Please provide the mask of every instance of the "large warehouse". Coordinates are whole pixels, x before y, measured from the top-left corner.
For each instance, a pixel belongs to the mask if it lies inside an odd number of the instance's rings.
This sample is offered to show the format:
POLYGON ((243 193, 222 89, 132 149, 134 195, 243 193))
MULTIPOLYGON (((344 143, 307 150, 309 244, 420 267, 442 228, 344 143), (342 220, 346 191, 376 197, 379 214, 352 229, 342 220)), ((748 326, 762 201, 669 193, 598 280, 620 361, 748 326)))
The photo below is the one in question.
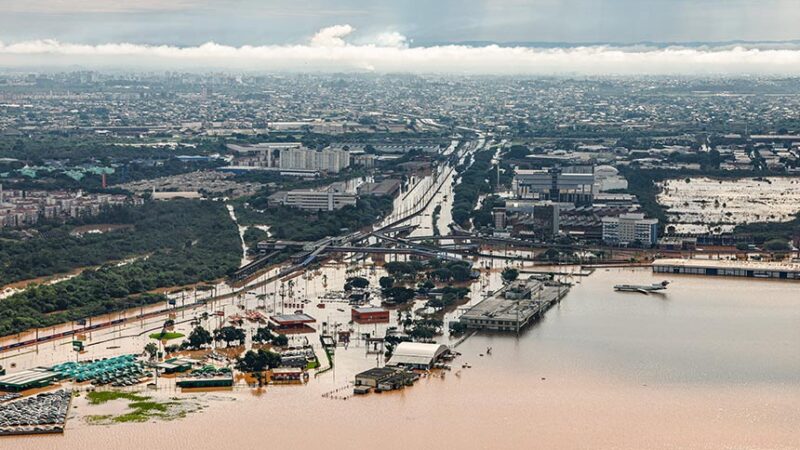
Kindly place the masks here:
POLYGON ((41 388, 49 385, 59 377, 59 374, 45 368, 39 367, 10 374, 0 377, 0 390, 17 392, 35 388, 41 388))
POLYGON ((421 369, 426 370, 430 369, 449 351, 447 346, 440 344, 436 344, 409 342, 401 342, 394 351, 387 365, 391 365, 400 366, 413 369, 421 369))

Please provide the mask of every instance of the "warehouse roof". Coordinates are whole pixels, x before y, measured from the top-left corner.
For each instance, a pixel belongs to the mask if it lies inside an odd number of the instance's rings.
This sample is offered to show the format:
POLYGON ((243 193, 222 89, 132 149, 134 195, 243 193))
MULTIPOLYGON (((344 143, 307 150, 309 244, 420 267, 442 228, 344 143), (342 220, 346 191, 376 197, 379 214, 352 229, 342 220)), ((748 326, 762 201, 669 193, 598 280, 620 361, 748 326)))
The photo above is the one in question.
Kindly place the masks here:
POLYGON ((436 344, 409 342, 401 342, 396 348, 387 364, 392 365, 430 365, 438 359, 442 354, 448 350, 447 346, 440 344, 436 344))

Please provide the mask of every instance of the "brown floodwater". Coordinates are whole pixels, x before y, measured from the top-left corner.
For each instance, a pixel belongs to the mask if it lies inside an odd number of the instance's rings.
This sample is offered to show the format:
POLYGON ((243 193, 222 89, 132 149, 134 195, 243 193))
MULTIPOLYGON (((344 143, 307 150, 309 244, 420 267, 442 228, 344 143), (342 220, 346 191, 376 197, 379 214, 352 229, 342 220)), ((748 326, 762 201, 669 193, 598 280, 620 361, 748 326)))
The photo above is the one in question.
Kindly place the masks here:
MULTIPOLYGON (((147 448, 225 449, 240 448, 410 448, 429 445, 450 448, 799 448, 800 440, 800 285, 789 282, 674 276, 666 295, 615 293, 611 286, 620 283, 651 283, 662 279, 645 269, 599 269, 592 276, 572 279, 578 282, 560 305, 519 336, 476 334, 457 348, 462 353, 444 377, 429 377, 400 392, 336 399, 321 396, 338 388, 343 396, 354 373, 375 365, 375 359, 358 343, 337 350, 334 369, 302 386, 270 386, 259 392, 242 386, 231 391, 185 394, 166 392, 159 395, 190 395, 200 399, 207 408, 176 421, 105 426, 89 425, 81 417, 97 413, 78 401, 64 435, 0 439, 0 448, 28 449, 147 448), (492 346, 492 355, 479 356, 492 346)), ((319 275, 311 280, 298 279, 297 288, 310 291, 321 282, 319 275)), ((334 304, 316 315, 337 314, 334 304)))

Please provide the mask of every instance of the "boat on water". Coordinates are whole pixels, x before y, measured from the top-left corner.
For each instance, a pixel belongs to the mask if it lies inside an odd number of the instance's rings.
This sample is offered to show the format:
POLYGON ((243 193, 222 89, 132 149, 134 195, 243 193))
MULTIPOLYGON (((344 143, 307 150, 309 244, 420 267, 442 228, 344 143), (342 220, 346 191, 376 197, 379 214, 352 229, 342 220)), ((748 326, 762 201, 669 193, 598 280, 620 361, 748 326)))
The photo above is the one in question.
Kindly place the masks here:
POLYGON ((647 294, 656 292, 666 290, 669 283, 670 282, 665 280, 660 283, 656 283, 648 285, 629 285, 625 284, 621 285, 615 285, 613 290, 620 292, 637 292, 647 294))

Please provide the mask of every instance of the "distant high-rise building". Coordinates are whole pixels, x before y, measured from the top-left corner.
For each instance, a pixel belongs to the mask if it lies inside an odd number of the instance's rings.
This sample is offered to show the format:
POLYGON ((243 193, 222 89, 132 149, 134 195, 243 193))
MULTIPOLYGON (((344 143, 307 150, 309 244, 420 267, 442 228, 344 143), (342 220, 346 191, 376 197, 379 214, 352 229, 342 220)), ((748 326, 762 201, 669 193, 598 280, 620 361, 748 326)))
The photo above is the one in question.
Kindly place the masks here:
POLYGON ((318 151, 312 149, 300 148, 292 148, 281 151, 279 166, 282 169, 291 169, 318 170, 333 173, 337 173, 350 166, 350 154, 348 150, 334 149, 325 149, 318 151))

